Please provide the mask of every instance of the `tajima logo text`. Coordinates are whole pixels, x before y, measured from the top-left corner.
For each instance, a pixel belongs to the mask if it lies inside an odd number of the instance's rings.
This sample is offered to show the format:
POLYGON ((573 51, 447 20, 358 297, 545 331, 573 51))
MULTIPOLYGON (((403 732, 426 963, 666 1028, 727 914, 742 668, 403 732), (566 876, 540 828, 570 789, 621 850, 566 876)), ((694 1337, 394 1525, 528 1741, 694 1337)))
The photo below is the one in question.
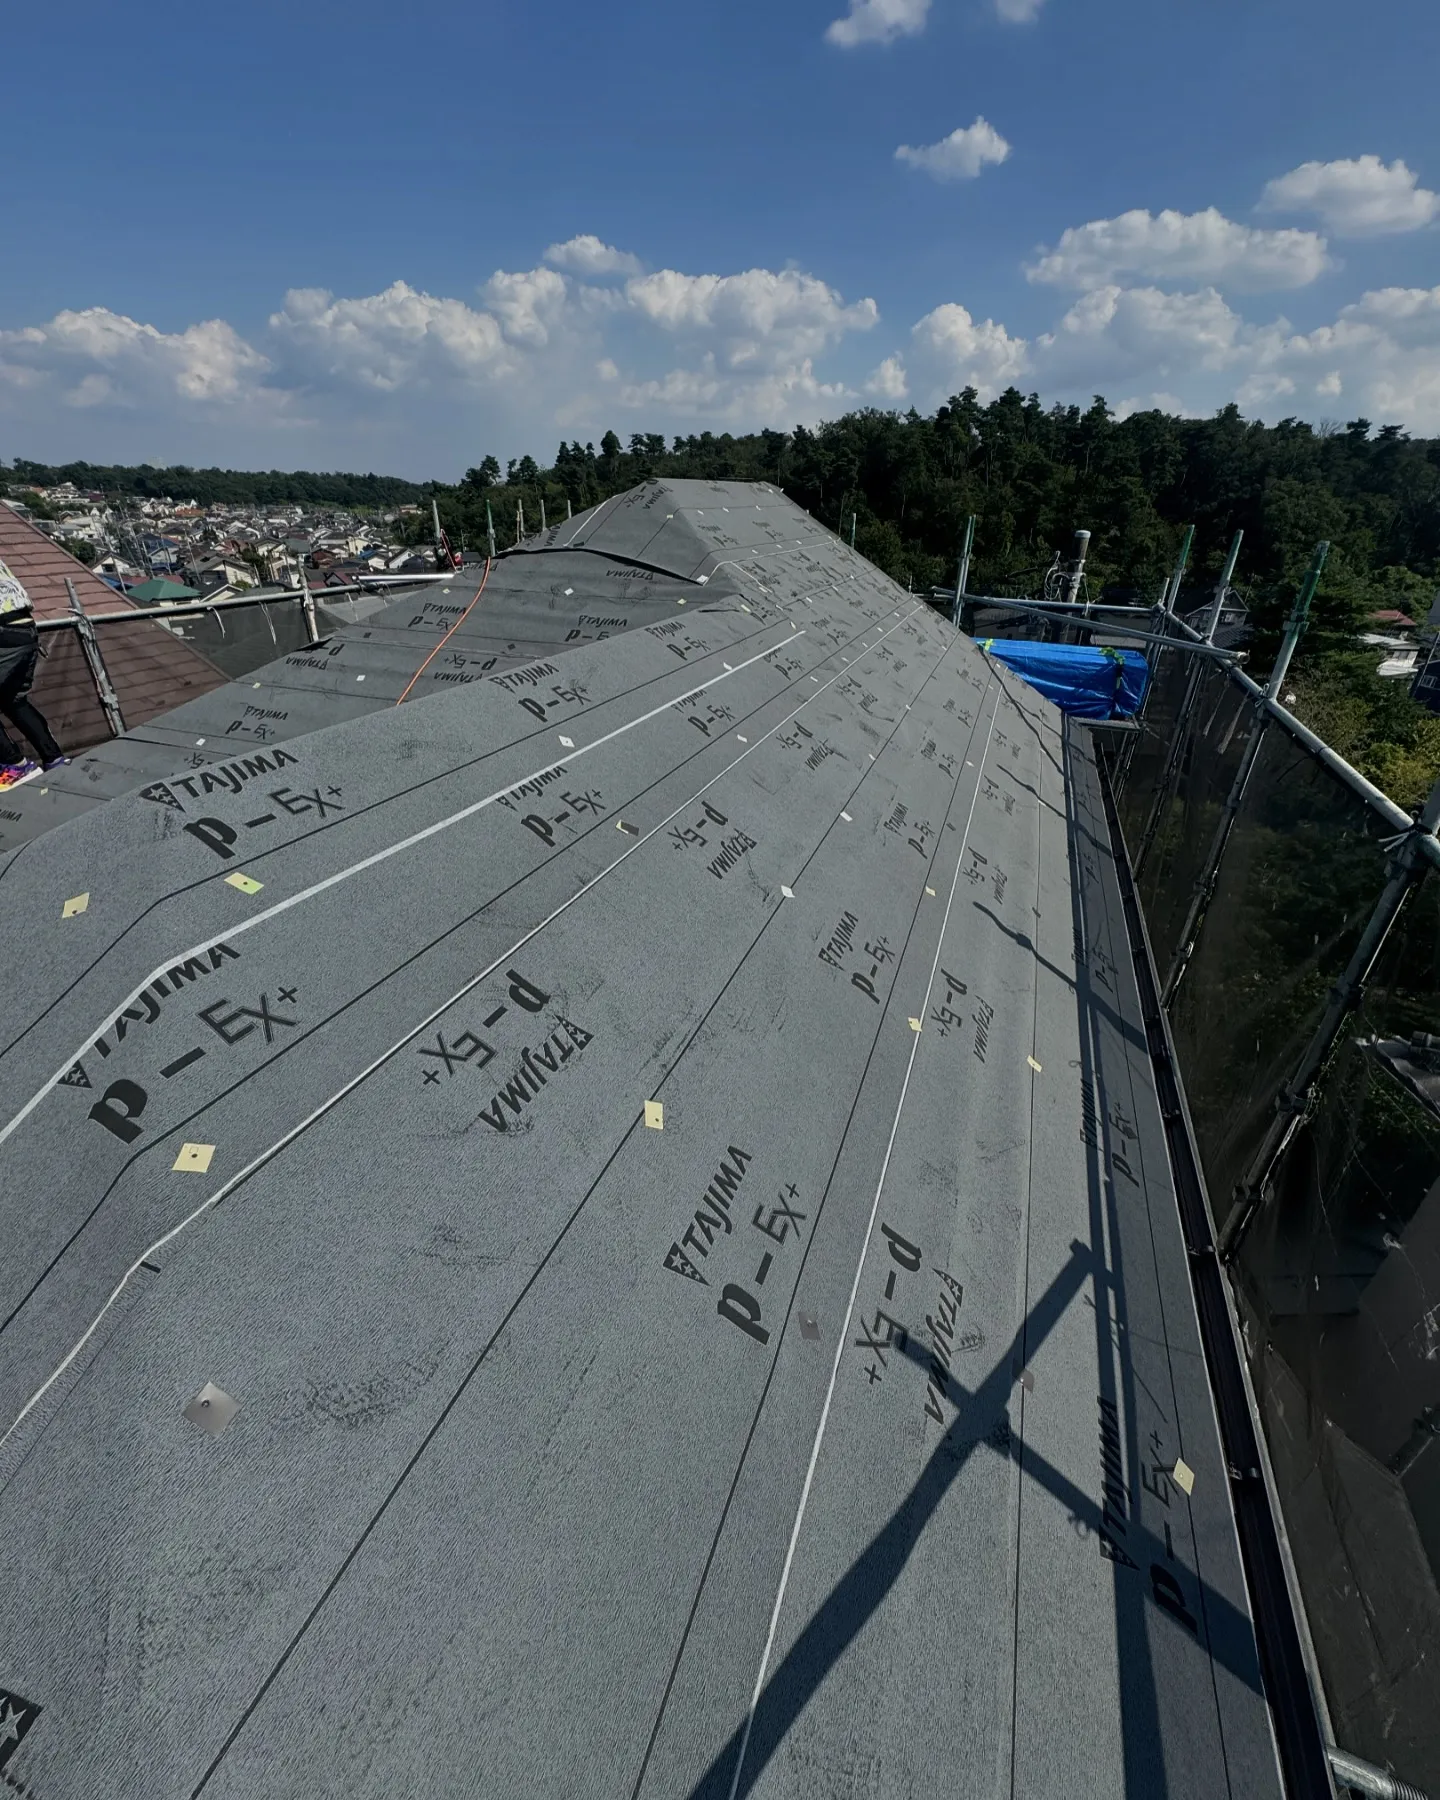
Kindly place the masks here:
POLYGON ((299 758, 280 749, 198 771, 194 776, 175 776, 169 781, 152 784, 140 790, 141 797, 176 810, 186 810, 177 790, 181 790, 192 799, 200 800, 217 791, 234 793, 256 776, 277 772, 287 765, 298 764, 299 758))

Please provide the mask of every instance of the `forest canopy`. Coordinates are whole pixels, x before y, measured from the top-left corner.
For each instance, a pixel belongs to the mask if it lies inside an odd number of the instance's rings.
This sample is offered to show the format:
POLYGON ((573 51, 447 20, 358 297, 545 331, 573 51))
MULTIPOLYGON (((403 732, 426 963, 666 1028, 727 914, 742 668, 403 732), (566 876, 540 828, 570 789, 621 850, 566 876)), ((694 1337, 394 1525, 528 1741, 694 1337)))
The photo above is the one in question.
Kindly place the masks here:
POLYGON ((84 493, 193 501, 203 506, 226 504, 265 506, 288 504, 366 509, 386 508, 420 501, 429 490, 425 485, 387 476, 297 471, 244 472, 214 468, 102 465, 80 462, 52 466, 16 456, 9 470, 0 461, 0 491, 17 497, 28 488, 48 488, 68 482, 84 493))

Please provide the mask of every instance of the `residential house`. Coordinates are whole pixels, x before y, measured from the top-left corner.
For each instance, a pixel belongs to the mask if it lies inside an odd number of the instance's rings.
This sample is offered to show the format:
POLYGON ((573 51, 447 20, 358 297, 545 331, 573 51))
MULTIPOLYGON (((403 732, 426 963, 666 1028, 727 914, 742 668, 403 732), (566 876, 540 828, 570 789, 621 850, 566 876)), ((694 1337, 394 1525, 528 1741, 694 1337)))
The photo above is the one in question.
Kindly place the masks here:
POLYGON ((1419 648, 1416 639, 1414 621, 1401 611, 1383 610, 1370 614, 1371 629, 1361 634, 1360 642, 1383 653, 1376 672, 1386 679, 1411 678, 1416 672, 1419 648))
POLYGON ((221 598, 240 593, 257 585, 258 577, 254 568, 246 562, 217 555, 201 557, 190 569, 190 582, 204 598, 221 598))

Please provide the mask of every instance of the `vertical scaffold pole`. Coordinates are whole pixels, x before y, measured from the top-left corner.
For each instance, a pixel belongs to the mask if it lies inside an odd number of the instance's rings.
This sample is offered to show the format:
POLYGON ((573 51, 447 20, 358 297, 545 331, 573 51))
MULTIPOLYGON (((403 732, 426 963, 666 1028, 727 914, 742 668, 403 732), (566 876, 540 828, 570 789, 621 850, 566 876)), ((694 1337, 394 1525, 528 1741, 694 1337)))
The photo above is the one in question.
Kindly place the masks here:
POLYGON ((1189 560, 1194 534, 1194 524, 1188 524, 1185 528, 1180 551, 1173 572, 1167 585, 1162 603, 1162 611, 1173 614, 1189 560))
POLYGON ((1255 702, 1253 723, 1235 777, 1195 887, 1162 988, 1161 1003, 1169 1006, 1187 967, 1205 911, 1212 896, 1222 858, 1257 758, 1268 718, 1265 702, 1277 698, 1296 647, 1308 621, 1309 609, 1322 574, 1330 546, 1327 540, 1316 545, 1312 562, 1298 592, 1283 639, 1263 695, 1255 702))
POLYGON ((963 597, 967 591, 969 571, 976 525, 976 515, 970 515, 967 519, 957 570, 956 596, 952 613, 952 622, 959 624, 960 612, 963 597))
MULTIPOLYGON (((1157 786, 1134 859, 1134 871, 1138 878, 1145 865, 1158 830, 1183 758, 1189 720, 1204 672, 1203 661, 1198 658, 1192 658, 1185 689, 1174 723, 1165 765, 1157 786)), ((1244 531, 1237 531, 1215 590, 1205 641, 1212 642, 1221 610, 1233 576, 1244 531)))
POLYGON ((1413 829, 1402 837, 1389 864, 1389 878, 1347 966, 1330 991, 1326 1008, 1293 1074, 1276 1095, 1274 1115, 1259 1146, 1234 1190, 1232 1207, 1216 1242, 1220 1256, 1227 1259, 1235 1254, 1260 1205, 1270 1176, 1304 1115, 1312 1091, 1353 1007, 1358 1003, 1378 957, 1408 895, 1424 873, 1428 858, 1421 857, 1421 841, 1435 835, 1440 822, 1440 781, 1436 779, 1413 829))
POLYGON ((1232 580, 1244 534, 1243 529, 1238 529, 1235 534, 1224 567, 1217 583, 1204 639, 1208 643, 1213 643, 1215 635, 1232 580))
POLYGON ((320 641, 314 601, 302 556, 299 563, 302 614, 308 642, 313 645, 320 641))

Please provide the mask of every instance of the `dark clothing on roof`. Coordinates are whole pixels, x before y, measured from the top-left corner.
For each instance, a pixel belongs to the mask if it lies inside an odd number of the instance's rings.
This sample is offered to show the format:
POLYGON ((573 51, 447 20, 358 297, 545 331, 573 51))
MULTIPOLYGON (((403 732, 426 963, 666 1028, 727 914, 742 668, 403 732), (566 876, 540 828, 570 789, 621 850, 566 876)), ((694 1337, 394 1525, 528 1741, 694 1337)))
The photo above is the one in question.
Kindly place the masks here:
MULTIPOLYGON (((0 626, 0 715, 9 720, 30 740, 41 762, 48 763, 60 757, 62 753, 42 716, 29 701, 28 696, 38 660, 38 634, 33 620, 28 619, 0 626)), ((24 753, 13 742, 0 724, 0 763, 14 765, 24 760, 24 753)))

